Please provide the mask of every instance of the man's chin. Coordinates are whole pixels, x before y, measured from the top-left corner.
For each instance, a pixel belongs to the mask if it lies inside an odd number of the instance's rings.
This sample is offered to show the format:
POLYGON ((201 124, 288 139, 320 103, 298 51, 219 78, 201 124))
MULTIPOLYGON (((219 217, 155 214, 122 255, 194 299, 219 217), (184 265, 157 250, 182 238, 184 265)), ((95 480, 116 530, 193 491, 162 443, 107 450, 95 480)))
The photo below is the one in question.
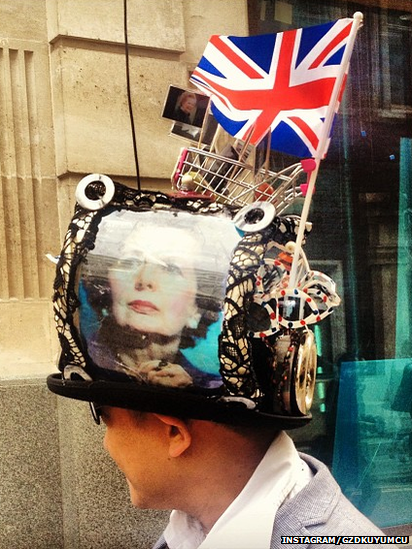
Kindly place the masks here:
POLYGON ((147 508, 143 503, 143 502, 141 497, 134 487, 133 487, 128 479, 126 479, 129 489, 129 493, 131 502, 134 507, 142 509, 147 508))

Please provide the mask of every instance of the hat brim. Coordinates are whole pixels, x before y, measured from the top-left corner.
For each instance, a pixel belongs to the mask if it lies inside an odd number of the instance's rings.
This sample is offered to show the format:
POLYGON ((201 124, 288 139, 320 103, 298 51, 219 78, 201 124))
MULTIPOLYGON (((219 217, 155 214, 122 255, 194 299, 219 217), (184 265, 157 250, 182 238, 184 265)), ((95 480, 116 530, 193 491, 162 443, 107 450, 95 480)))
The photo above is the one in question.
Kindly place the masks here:
POLYGON ((47 386, 54 394, 78 400, 98 403, 98 404, 135 410, 216 422, 237 425, 255 423, 261 423, 270 424, 279 429, 286 430, 296 429, 305 425, 312 419, 311 414, 297 417, 293 416, 285 416, 260 412, 253 409, 249 409, 241 402, 228 402, 200 394, 187 392, 183 396, 181 390, 137 385, 126 382, 103 380, 67 380, 62 378, 61 374, 50 374, 47 379, 47 386))

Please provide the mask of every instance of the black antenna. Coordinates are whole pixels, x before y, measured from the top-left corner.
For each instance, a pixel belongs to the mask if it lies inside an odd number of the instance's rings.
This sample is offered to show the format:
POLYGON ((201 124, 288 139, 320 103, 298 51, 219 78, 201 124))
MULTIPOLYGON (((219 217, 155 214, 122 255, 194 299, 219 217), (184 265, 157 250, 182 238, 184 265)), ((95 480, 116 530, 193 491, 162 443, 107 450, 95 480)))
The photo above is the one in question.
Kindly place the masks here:
POLYGON ((138 158, 137 149, 135 128, 131 96, 130 81, 129 54, 128 34, 127 21, 127 0, 124 0, 123 4, 124 6, 124 40, 125 46, 126 68, 127 95, 128 99, 129 114, 131 126, 134 156, 136 170, 137 186, 138 190, 141 190, 140 175, 138 158))

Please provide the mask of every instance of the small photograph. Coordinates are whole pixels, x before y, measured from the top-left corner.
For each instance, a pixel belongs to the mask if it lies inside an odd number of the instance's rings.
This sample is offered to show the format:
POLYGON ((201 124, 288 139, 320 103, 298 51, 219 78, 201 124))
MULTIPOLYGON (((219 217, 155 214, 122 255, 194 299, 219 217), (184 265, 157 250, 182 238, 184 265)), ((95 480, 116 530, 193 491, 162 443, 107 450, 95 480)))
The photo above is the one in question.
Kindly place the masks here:
POLYGON ((237 244, 239 236, 232 221, 224 217, 217 219, 181 212, 148 212, 116 211, 101 219, 95 243, 79 273, 79 323, 88 354, 93 361, 109 373, 115 371, 142 384, 159 385, 178 388, 193 387, 212 389, 220 387, 218 340, 221 328, 227 274, 233 249, 237 244))
POLYGON ((211 113, 208 113, 204 121, 203 129, 198 127, 180 122, 175 122, 171 129, 171 134, 180 137, 197 142, 201 139, 201 143, 207 145, 211 145, 219 124, 211 113))
POLYGON ((162 116, 180 123, 200 128, 202 127, 209 101, 208 97, 190 90, 182 89, 174 86, 170 86, 163 110, 162 116))
POLYGON ((204 122, 202 139, 202 143, 207 145, 211 145, 217 131, 218 127, 218 123, 213 114, 209 112, 204 122))
POLYGON ((255 158, 255 176, 259 172, 264 165, 266 161, 267 156, 267 152, 271 135, 269 132, 260 142, 256 147, 255 158))
POLYGON ((196 142, 198 142, 200 138, 201 132, 201 128, 187 124, 179 122, 175 122, 172 126, 170 131, 171 135, 177 136, 186 139, 196 142))

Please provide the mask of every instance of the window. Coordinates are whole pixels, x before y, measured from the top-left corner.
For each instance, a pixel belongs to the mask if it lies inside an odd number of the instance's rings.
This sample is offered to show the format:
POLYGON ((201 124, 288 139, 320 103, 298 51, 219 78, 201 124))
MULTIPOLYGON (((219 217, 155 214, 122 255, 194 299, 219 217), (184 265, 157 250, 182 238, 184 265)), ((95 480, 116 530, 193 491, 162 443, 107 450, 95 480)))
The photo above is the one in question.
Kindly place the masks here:
MULTIPOLYGON (((310 215, 313 226, 305 250, 312 265, 327 265, 333 272, 328 273, 337 280, 343 310, 329 322, 321 323, 314 329, 318 347, 318 376, 313 412, 314 420, 308 427, 292 434, 299 448, 319 457, 331 467, 348 497, 381 527, 392 527, 412 523, 412 403, 412 318, 412 223, 412 79, 411 75, 412 5, 403 1, 389 0, 385 2, 366 0, 358 3, 346 1, 271 0, 249 1, 250 34, 275 32, 327 22, 360 11, 364 12, 364 25, 359 33, 352 58, 348 84, 335 127, 327 158, 322 162, 310 215)), ((279 163, 288 160, 274 152, 272 162, 279 163)))

